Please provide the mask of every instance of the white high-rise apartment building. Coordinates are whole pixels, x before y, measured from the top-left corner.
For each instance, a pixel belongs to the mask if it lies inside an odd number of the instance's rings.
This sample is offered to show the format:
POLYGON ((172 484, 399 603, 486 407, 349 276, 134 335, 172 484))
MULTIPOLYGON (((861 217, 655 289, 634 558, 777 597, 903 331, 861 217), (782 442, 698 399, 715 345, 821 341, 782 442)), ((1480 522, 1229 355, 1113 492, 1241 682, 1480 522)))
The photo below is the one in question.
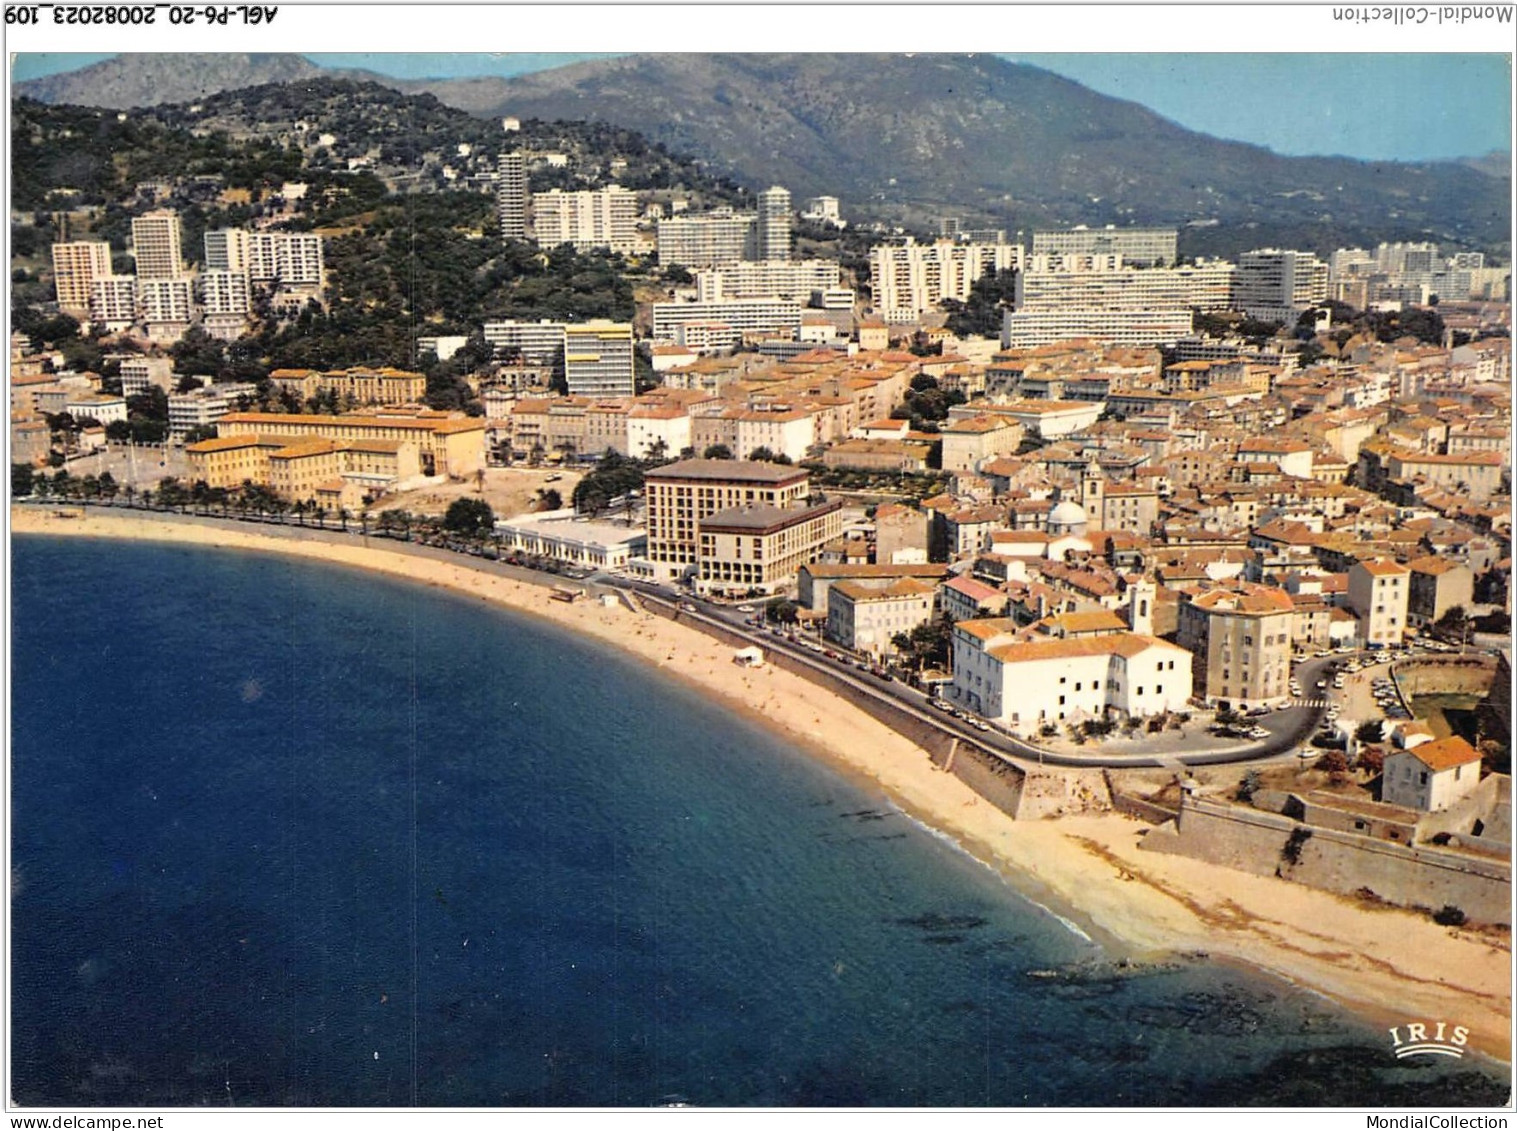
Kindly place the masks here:
POLYGON ((1029 348, 1078 339, 1088 339, 1115 346, 1148 347, 1173 343, 1190 335, 1195 329, 1191 309, 1150 310, 1146 309, 1107 310, 1069 308, 1008 310, 1003 315, 1001 343, 1003 349, 1029 348))
POLYGON ((206 270, 236 272, 246 276, 249 272, 247 238, 250 233, 243 229, 207 230, 203 236, 206 270))
POLYGON ((1236 266, 1223 260, 1203 261, 1193 266, 1164 268, 1137 268, 1115 255, 1052 255, 1033 253, 1017 281, 1017 309, 1062 310, 1226 310, 1232 307, 1236 266))
POLYGON ((1235 306, 1252 317, 1263 320, 1292 321, 1301 312, 1324 302, 1328 294, 1328 265, 1312 253, 1285 249, 1262 249, 1245 253, 1240 258, 1235 278, 1235 306))
POLYGON ((319 290, 324 284, 324 257, 322 237, 307 233, 259 232, 242 229, 224 229, 206 232, 205 237, 206 266, 208 271, 240 272, 251 283, 259 285, 277 285, 283 290, 319 290))
POLYGON ((528 183, 525 154, 517 153, 502 153, 498 160, 496 175, 496 198, 497 214, 502 238, 512 240, 526 240, 526 217, 528 197, 528 183))
POLYGON ((808 300, 812 292, 837 288, 840 283, 839 263, 831 260, 808 259, 785 262, 762 262, 744 261, 696 272, 697 300, 701 302, 718 302, 730 299, 773 298, 808 300))
POLYGON ((187 326, 192 319, 194 308, 193 281, 188 277, 137 279, 137 298, 142 320, 150 326, 158 324, 182 324, 187 326))
POLYGON ((1430 273, 1440 262, 1437 244, 1428 242, 1418 243, 1397 243, 1378 244, 1375 253, 1375 260, 1380 269, 1389 274, 1411 274, 1430 273))
POLYGON ((208 268, 199 277, 202 304, 207 315, 242 315, 248 313, 251 307, 249 278, 241 272, 208 268))
POLYGON ((1071 229, 1034 232, 1032 254, 1115 254, 1132 266, 1164 266, 1174 264, 1177 259, 1177 230, 1162 228, 1119 228, 1109 225, 1103 228, 1075 227, 1071 229))
POLYGON ((111 250, 107 242, 81 241, 52 244, 52 259, 57 300, 60 308, 65 313, 79 318, 89 314, 91 306, 91 291, 94 280, 111 275, 111 250))
POLYGON ((729 208, 721 208, 704 215, 675 217, 659 221, 657 228, 657 250, 660 264, 666 266, 677 264, 691 268, 718 266, 754 258, 756 218, 754 214, 735 213, 729 208))
POLYGON ((523 363, 530 366, 557 366, 562 364, 565 344, 565 324, 545 321, 534 323, 511 321, 498 321, 483 323, 483 337, 494 349, 497 356, 510 351, 518 351, 523 363))
POLYGON ((690 324, 713 324, 730 328, 739 339, 744 335, 760 335, 795 340, 799 335, 801 324, 801 306, 798 302, 773 299, 753 299, 719 302, 682 302, 653 304, 652 338, 665 341, 680 341, 680 327, 690 324))
POLYGON ((184 271, 182 256, 180 223, 177 214, 170 210, 157 210, 136 218, 132 221, 132 235, 137 277, 141 279, 158 278, 175 278, 183 275, 184 271))
POLYGON ((991 268, 997 272, 1020 269, 1023 248, 1016 244, 961 244, 946 240, 924 245, 909 238, 902 244, 876 246, 871 252, 871 271, 875 308, 887 322, 912 322, 945 299, 967 301, 974 283, 991 268))
POLYGON ((565 192, 555 189, 548 192, 532 194, 533 226, 536 243, 545 248, 570 243, 579 251, 601 248, 619 252, 633 252, 636 248, 637 199, 635 194, 616 184, 599 190, 565 192))
POLYGON ((137 280, 132 276, 107 275, 93 280, 91 287, 90 321, 97 326, 112 332, 128 329, 135 323, 137 315, 137 280))
POLYGON ((791 255, 791 196, 788 190, 775 185, 759 194, 756 227, 756 245, 754 259, 761 261, 777 262, 790 260, 791 255))
POLYGON ((565 377, 570 395, 581 395, 594 397, 635 395, 632 325, 597 320, 591 322, 565 325, 565 377))

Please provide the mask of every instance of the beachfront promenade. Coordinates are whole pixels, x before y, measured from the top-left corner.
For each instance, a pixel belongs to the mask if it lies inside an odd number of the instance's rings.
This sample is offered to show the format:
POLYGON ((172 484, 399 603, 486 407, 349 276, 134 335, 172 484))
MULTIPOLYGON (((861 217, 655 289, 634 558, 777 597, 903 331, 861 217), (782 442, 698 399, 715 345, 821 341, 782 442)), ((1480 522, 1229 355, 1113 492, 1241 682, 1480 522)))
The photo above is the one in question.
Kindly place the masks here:
MULTIPOLYGON (((995 730, 982 731, 967 721, 931 708, 930 696, 902 682, 860 673, 846 660, 827 660, 785 636, 753 628, 737 610, 705 602, 696 605, 686 596, 661 587, 604 574, 574 578, 590 595, 613 590, 636 593, 648 610, 740 647, 757 645, 792 672, 845 696, 908 737, 921 741, 924 731, 984 752, 1024 770, 1032 766, 1126 769, 1181 768, 1278 760, 1292 756, 1319 723, 1323 708, 1296 706, 1280 711, 1263 721, 1271 736, 1248 744, 1208 745, 1200 738, 1166 732, 1127 754, 1098 748, 1088 753, 1051 750, 995 730)), ((256 533, 287 540, 338 545, 362 545, 464 567, 547 589, 564 584, 564 575, 380 533, 349 521, 346 528, 268 518, 217 516, 118 505, 38 502, 29 505, 62 515, 73 511, 128 515, 134 519, 256 533)), ((1314 666, 1302 667, 1302 678, 1315 680, 1314 666)))

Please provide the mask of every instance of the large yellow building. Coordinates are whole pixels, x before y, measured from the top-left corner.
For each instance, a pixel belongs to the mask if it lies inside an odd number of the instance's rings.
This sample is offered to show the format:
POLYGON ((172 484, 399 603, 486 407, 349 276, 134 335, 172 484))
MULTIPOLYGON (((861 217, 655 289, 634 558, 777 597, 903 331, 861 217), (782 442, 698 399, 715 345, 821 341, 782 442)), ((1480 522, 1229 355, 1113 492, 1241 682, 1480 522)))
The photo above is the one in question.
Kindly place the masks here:
POLYGON ((232 413, 218 420, 218 433, 225 438, 255 436, 283 439, 287 442, 316 438, 344 445, 385 440, 414 445, 419 460, 419 474, 464 478, 485 467, 485 419, 425 411, 408 414, 381 414, 313 415, 250 413, 232 413))
POLYGON ((426 393, 426 379, 424 374, 385 367, 374 369, 361 367, 342 371, 319 372, 314 370, 278 369, 270 372, 270 379, 279 390, 297 394, 305 401, 320 393, 330 391, 340 398, 351 397, 354 403, 396 405, 418 403, 426 393))
POLYGON ((204 481, 210 488, 235 489, 246 483, 265 486, 288 502, 321 502, 354 508, 363 507, 399 482, 416 476, 420 471, 416 445, 392 440, 361 440, 339 443, 317 437, 297 440, 254 435, 215 438, 186 446, 193 481, 204 481))

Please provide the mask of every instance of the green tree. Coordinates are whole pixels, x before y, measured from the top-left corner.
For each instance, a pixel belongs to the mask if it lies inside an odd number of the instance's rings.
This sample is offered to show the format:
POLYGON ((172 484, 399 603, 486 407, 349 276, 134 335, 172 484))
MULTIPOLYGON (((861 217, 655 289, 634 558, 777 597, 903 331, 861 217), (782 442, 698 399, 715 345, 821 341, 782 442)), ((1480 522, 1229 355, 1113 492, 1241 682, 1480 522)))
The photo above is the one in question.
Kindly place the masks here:
POLYGON ((729 460, 734 458, 731 449, 725 444, 718 443, 709 446, 703 451, 702 458, 706 459, 729 460))
POLYGON ((1355 739, 1361 743, 1377 743, 1383 740, 1383 728, 1382 721, 1378 719, 1371 719, 1360 723, 1356 728, 1354 734, 1355 739))
POLYGON ((19 498, 29 496, 33 493, 35 474, 31 465, 24 463, 11 463, 11 492, 12 498, 19 498))
POLYGON ((1459 641, 1463 639, 1468 627, 1469 620, 1467 612, 1462 605, 1454 605, 1445 611, 1435 624, 1434 628, 1438 635, 1447 640, 1459 641))
POLYGON ((465 497, 454 500, 447 509, 443 521, 443 529, 468 537, 484 537, 493 531, 495 518, 491 507, 481 499, 465 497))
POLYGON ((799 605, 783 597, 773 599, 766 604, 765 611, 766 618, 773 623, 787 625, 795 624, 798 619, 799 605))
POLYGON ((597 515, 603 512, 617 499, 630 500, 632 492, 641 490, 644 483, 644 468, 640 462, 607 449, 592 471, 583 476, 574 489, 572 500, 575 510, 584 514, 597 515))

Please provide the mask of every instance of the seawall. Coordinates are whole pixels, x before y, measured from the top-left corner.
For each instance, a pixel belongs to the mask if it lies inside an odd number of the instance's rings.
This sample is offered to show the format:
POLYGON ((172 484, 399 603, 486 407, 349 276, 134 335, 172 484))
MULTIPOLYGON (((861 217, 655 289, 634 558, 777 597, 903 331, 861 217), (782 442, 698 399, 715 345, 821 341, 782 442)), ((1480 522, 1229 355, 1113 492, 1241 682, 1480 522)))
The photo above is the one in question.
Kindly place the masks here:
POLYGON ((1510 925, 1512 914, 1511 870, 1507 862, 1481 858, 1426 845, 1409 846, 1319 827, 1308 826, 1280 814, 1198 798, 1186 798, 1176 823, 1153 829, 1143 841, 1143 849, 1186 856, 1261 875, 1270 875, 1344 895, 1363 895, 1367 891, 1382 900, 1402 906, 1436 908, 1456 906, 1475 922, 1510 925))

